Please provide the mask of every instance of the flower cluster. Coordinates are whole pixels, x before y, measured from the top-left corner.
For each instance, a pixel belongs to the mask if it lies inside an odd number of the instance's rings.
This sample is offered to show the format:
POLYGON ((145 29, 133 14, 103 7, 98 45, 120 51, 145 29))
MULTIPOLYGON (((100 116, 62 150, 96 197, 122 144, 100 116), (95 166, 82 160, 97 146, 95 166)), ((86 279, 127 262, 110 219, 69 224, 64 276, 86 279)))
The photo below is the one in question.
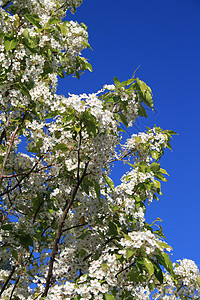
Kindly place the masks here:
POLYGON ((164 236, 160 224, 155 231, 154 223, 150 225, 145 221, 146 204, 161 195, 161 181, 166 181, 167 172, 161 168, 160 160, 166 148, 171 148, 170 141, 174 132, 155 127, 144 133, 134 134, 122 145, 122 132, 140 116, 147 116, 144 104, 153 109, 152 91, 142 80, 134 78, 121 82, 115 76, 113 84, 106 85, 97 93, 64 96, 56 94, 58 76, 62 77, 72 74, 79 78, 82 71, 93 69, 81 54, 82 50, 89 47, 87 28, 84 24, 65 20, 67 10, 75 11, 82 1, 78 0, 16 0, 10 1, 2 0, 0 4, 0 160, 0 295, 1 299, 31 300, 36 299, 73 299, 80 300, 131 299, 135 300, 158 299, 199 299, 199 271, 194 262, 186 259, 179 261, 173 266, 168 253, 170 246, 163 241, 164 236), (127 164, 130 169, 122 176, 120 185, 115 185, 110 177, 115 167, 115 162, 127 164))

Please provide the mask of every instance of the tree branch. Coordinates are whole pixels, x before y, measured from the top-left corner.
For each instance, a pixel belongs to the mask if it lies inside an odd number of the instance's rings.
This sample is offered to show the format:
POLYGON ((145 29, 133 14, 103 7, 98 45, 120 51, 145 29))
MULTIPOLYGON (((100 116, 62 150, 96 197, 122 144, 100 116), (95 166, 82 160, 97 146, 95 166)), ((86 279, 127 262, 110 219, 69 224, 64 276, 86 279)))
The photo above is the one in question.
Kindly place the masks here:
POLYGON ((62 232, 65 232, 72 229, 77 228, 88 225, 88 223, 83 223, 85 224, 81 224, 70 227, 66 229, 62 230, 62 232))
POLYGON ((13 266, 12 270, 6 281, 3 286, 0 292, 0 297, 2 295, 9 282, 13 275, 19 263, 19 261, 22 255, 22 253, 18 256, 18 260, 15 265, 16 266, 13 266))
POLYGON ((133 267, 135 263, 134 261, 133 263, 128 266, 125 268, 119 271, 115 276, 117 278, 119 274, 120 274, 131 267, 133 267))
POLYGON ((12 136, 10 140, 10 143, 5 157, 2 165, 0 177, 0 185, 2 181, 2 178, 3 174, 7 159, 8 159, 11 149, 12 146, 14 142, 15 137, 19 128, 19 125, 16 126, 18 127, 16 127, 12 136))
POLYGON ((9 1, 5 1, 7 2, 3 5, 2 6, 3 10, 11 1, 12 0, 7 0, 9 1))
POLYGON ((53 248, 51 255, 49 264, 49 268, 46 280, 46 284, 45 289, 42 295, 44 297, 46 297, 48 293, 52 279, 53 271, 53 266, 56 254, 57 254, 58 250, 58 246, 62 233, 62 229, 67 215, 74 201, 78 190, 82 181, 86 174, 87 169, 89 162, 87 162, 85 166, 85 168, 81 177, 80 180, 78 180, 76 185, 73 191, 71 198, 66 207, 64 211, 59 225, 58 230, 56 237, 54 241, 53 248))
POLYGON ((30 171, 25 174, 14 186, 4 192, 0 194, 0 197, 11 192, 12 191, 17 187, 18 187, 23 180, 30 175, 33 170, 35 169, 39 162, 39 160, 44 156, 41 156, 38 161, 38 163, 37 161, 33 167, 32 167, 30 171))
POLYGON ((9 146, 5 157, 2 165, 0 177, 0 185, 2 181, 2 178, 4 171, 6 163, 7 160, 10 154, 11 148, 14 142, 16 134, 17 134, 17 130, 18 132, 20 126, 21 124, 22 125, 25 119, 27 113, 25 112, 22 118, 21 123, 20 125, 18 124, 15 129, 11 137, 9 146))
POLYGON ((32 255, 34 251, 34 249, 32 249, 32 250, 27 261, 26 262, 23 266, 21 270, 20 274, 17 279, 11 293, 9 300, 12 300, 12 297, 15 290, 20 280, 20 279, 24 272, 24 269, 28 263, 31 258, 32 255))

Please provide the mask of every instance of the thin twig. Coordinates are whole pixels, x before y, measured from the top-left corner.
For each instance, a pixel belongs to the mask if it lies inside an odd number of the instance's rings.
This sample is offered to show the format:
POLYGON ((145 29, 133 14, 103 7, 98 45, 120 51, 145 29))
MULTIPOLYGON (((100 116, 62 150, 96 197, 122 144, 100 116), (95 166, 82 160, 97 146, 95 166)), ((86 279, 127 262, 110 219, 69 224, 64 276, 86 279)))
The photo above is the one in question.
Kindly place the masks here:
POLYGON ((62 230, 62 232, 65 232, 72 229, 77 228, 88 225, 88 223, 83 223, 85 224, 81 224, 70 227, 66 229, 62 230))
MULTIPOLYGON (((25 175, 26 175, 30 172, 28 171, 26 172, 21 172, 17 174, 6 175, 2 175, 2 178, 11 178, 20 176, 25 175)), ((44 169, 48 168, 52 166, 53 166, 53 164, 49 164, 51 165, 44 166, 37 170, 32 173, 37 173, 44 169)))
POLYGON ((123 160, 123 159, 133 153, 134 150, 130 150, 129 152, 123 155, 122 155, 118 158, 113 159, 108 162, 109 163, 113 163, 114 162, 123 160))
POLYGON ((40 292, 33 300, 35 300, 39 298, 42 294, 44 292, 40 292))
POLYGON ((79 132, 79 139, 78 154, 78 162, 77 175, 77 179, 79 182, 80 177, 79 179, 80 171, 80 151, 82 139, 81 130, 79 132))
POLYGON ((12 135, 11 140, 10 138, 10 143, 5 157, 2 165, 0 177, 0 183, 2 182, 2 178, 6 163, 7 160, 9 156, 11 149, 12 146, 14 142, 15 137, 19 128, 19 125, 17 125, 15 129, 13 134, 12 135))
MULTIPOLYGON (((18 187, 23 180, 31 174, 31 173, 36 167, 39 163, 39 161, 37 161, 34 166, 30 169, 30 171, 25 174, 27 175, 25 175, 12 187, 4 192, 0 194, 0 197, 11 192, 12 191, 17 187, 18 187)), ((38 159, 41 160, 41 158, 44 156, 42 156, 38 159)))
POLYGON ((117 278, 119 274, 120 274, 131 267, 133 267, 135 263, 135 262, 131 264, 125 268, 119 271, 115 276, 117 278))
POLYGON ((8 0, 10 1, 5 1, 7 2, 3 5, 2 6, 3 9, 12 1, 8 0))
POLYGON ((32 249, 32 250, 27 261, 26 262, 23 266, 21 270, 20 274, 17 279, 11 293, 9 300, 12 300, 12 297, 15 290, 20 280, 20 279, 24 272, 24 268, 25 268, 31 258, 31 257, 33 253, 34 249, 32 249))
POLYGON ((22 255, 22 253, 18 256, 18 260, 15 265, 16 266, 13 266, 12 270, 6 281, 3 286, 0 292, 0 297, 2 295, 9 282, 13 275, 19 263, 19 261, 22 255))
POLYGON ((5 157, 2 165, 0 177, 0 185, 2 181, 2 178, 4 171, 6 163, 7 160, 10 154, 11 148, 14 142, 15 138, 16 135, 20 127, 21 124, 22 125, 25 119, 27 113, 25 112, 22 118, 21 123, 20 125, 18 124, 15 129, 11 137, 9 146, 5 157))
POLYGON ((46 280, 46 284, 45 289, 42 295, 44 297, 46 297, 48 293, 52 279, 53 271, 53 266, 56 254, 57 254, 58 250, 58 246, 62 233, 62 229, 64 225, 65 220, 70 209, 74 201, 78 190, 82 181, 86 175, 86 173, 89 162, 87 162, 85 166, 85 168, 82 175, 80 179, 77 183, 73 191, 71 198, 66 207, 64 211, 59 225, 58 230, 56 237, 54 241, 53 248, 51 255, 49 264, 49 268, 46 280))

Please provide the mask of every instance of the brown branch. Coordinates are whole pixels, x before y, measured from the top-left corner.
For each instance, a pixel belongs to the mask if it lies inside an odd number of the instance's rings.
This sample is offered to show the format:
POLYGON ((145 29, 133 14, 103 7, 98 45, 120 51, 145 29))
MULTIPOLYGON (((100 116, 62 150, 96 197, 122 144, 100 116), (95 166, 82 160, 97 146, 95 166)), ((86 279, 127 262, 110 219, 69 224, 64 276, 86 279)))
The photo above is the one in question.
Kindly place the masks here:
MULTIPOLYGON (((17 187, 18 187, 23 180, 31 174, 31 173, 36 167, 39 163, 39 162, 40 161, 36 162, 34 166, 30 169, 30 171, 25 174, 27 175, 25 175, 12 187, 4 192, 0 194, 0 197, 11 192, 12 191, 17 187)), ((40 160, 43 156, 42 156, 38 159, 40 160)))
POLYGON ((70 227, 66 229, 63 229, 62 232, 65 232, 72 229, 77 228, 88 225, 88 223, 83 223, 85 224, 81 224, 70 227))
POLYGON ((6 142, 7 140, 6 136, 6 132, 5 128, 4 128, 1 134, 0 139, 0 145, 5 137, 6 142))
POLYGON ((118 158, 110 160, 108 163, 113 163, 114 162, 123 160, 124 158, 128 156, 134 152, 134 150, 131 150, 127 153, 122 155, 118 158))
POLYGON ((22 253, 18 256, 18 260, 15 265, 16 266, 13 266, 12 270, 6 281, 3 286, 0 292, 0 297, 2 295, 9 282, 13 275, 19 263, 19 261, 22 255, 22 253))
POLYGON ((64 211, 59 225, 58 230, 56 237, 54 241, 53 248, 51 255, 49 264, 49 268, 46 280, 46 284, 45 289, 42 295, 44 297, 46 297, 51 284, 53 272, 53 266, 56 254, 57 254, 58 250, 58 246, 62 233, 62 229, 64 225, 65 220, 70 209, 75 199, 76 195, 81 183, 84 178, 86 174, 87 169, 89 162, 87 162, 85 166, 85 168, 81 177, 80 180, 78 180, 76 185, 73 191, 71 198, 66 207, 64 211))
POLYGON ((131 267, 133 267, 135 263, 135 262, 131 264, 125 268, 119 271, 115 276, 117 278, 119 274, 120 274, 131 267))
POLYGON ((85 261, 93 255, 93 253, 91 253, 87 255, 83 260, 84 261, 85 261))
POLYGON ((44 236, 44 233, 50 228, 52 227, 50 226, 49 226, 42 231, 42 236, 44 236))
MULTIPOLYGON (((28 173, 30 172, 28 171, 26 172, 21 172, 17 174, 6 175, 2 175, 2 178, 11 178, 20 176, 24 175, 28 175, 27 174, 29 175, 28 173)), ((37 173, 44 169, 48 168, 52 166, 53 166, 53 164, 49 164, 51 165, 44 166, 37 170, 32 173, 37 173)))
POLYGON ((6 219, 10 212, 12 208, 10 208, 4 217, 3 217, 1 225, 3 225, 6 219))
POLYGON ((0 177, 0 185, 2 181, 2 179, 3 173, 5 168, 6 162, 9 156, 11 149, 12 146, 14 142, 15 137, 19 128, 19 125, 17 125, 14 131, 14 132, 11 137, 9 146, 5 157, 2 165, 0 177))
POLYGON ((2 6, 3 9, 12 1, 8 0, 10 1, 5 1, 7 2, 3 5, 2 6))
POLYGON ((31 257, 33 253, 34 249, 32 249, 32 250, 27 261, 26 262, 23 266, 21 270, 20 274, 17 279, 11 293, 9 300, 12 300, 12 297, 15 290, 20 280, 20 279, 24 272, 24 268, 25 268, 31 258, 31 257))
POLYGON ((77 179, 79 182, 80 168, 80 151, 82 139, 81 130, 79 132, 79 136, 80 140, 79 140, 78 155, 78 162, 77 175, 77 179))
POLYGON ((42 294, 44 292, 40 292, 33 300, 35 300, 39 298, 42 294))
POLYGON ((61 6, 54 11, 54 13, 55 13, 60 10, 64 8, 66 6, 67 2, 64 2, 61 6))
POLYGON ((22 118, 21 123, 20 125, 18 124, 15 129, 11 137, 9 146, 5 157, 2 165, 0 177, 0 185, 2 181, 2 178, 4 171, 6 163, 7 160, 10 154, 11 148, 14 142, 15 138, 16 135, 18 131, 20 126, 21 125, 22 125, 25 119, 27 113, 25 112, 22 118))

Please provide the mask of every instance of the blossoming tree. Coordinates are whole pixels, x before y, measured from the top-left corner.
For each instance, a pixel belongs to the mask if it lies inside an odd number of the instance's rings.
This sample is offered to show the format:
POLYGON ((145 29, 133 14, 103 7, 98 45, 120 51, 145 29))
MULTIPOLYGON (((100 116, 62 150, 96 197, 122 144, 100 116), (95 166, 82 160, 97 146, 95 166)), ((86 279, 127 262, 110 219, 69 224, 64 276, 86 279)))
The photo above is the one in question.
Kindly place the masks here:
POLYGON ((199 270, 193 261, 185 259, 172 263, 170 259, 171 247, 167 244, 158 219, 151 225, 145 221, 146 204, 161 196, 161 181, 166 181, 167 172, 160 167, 160 160, 166 148, 171 149, 170 140, 174 132, 155 127, 142 133, 134 134, 123 144, 121 138, 125 127, 131 127, 138 116, 147 117, 145 107, 153 108, 152 91, 144 82, 134 76, 129 80, 121 82, 115 77, 113 84, 104 86, 98 93, 66 96, 56 94, 57 78, 73 74, 79 78, 81 72, 93 69, 80 52, 89 46, 86 25, 64 20, 67 9, 74 13, 82 0, 2 0, 0 11, 0 162, 0 293, 1 299, 103 299, 108 300, 119 299, 200 299, 199 270), (117 160, 129 165, 130 170, 122 176, 120 185, 115 186, 109 175, 117 160))

